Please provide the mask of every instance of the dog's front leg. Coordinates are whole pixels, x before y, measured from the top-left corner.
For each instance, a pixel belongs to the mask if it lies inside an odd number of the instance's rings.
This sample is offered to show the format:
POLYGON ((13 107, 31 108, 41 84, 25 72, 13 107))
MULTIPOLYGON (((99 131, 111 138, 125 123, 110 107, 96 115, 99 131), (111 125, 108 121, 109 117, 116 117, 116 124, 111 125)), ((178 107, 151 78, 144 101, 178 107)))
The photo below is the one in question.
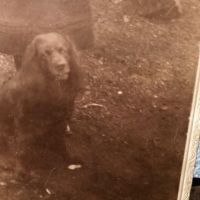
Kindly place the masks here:
POLYGON ((65 134, 68 135, 72 135, 73 133, 71 129, 71 120, 74 109, 74 100, 72 100, 69 104, 67 109, 66 110, 66 118, 65 125, 66 123, 65 134))

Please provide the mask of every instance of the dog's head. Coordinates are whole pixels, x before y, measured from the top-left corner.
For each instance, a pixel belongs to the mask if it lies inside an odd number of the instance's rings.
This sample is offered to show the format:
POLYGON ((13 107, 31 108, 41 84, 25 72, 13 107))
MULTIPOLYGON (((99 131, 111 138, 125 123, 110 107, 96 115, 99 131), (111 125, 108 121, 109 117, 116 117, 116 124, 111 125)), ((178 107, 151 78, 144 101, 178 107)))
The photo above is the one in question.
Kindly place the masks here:
POLYGON ((39 67, 46 73, 50 75, 50 76, 59 80, 66 80, 68 79, 74 65, 77 64, 77 55, 76 50, 73 44, 68 37, 65 37, 65 38, 61 35, 57 33, 46 33, 48 34, 43 34, 36 36, 28 47, 25 53, 24 60, 22 64, 22 68, 27 68, 31 67, 31 63, 33 63, 39 67))

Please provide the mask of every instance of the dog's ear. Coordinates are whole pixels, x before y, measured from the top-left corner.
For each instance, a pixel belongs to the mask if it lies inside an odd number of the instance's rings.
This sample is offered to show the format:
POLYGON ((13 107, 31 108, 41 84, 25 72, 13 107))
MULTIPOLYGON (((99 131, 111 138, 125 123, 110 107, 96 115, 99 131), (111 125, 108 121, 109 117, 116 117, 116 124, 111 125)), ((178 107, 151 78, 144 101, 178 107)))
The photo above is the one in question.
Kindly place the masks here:
POLYGON ((37 57, 36 39, 33 39, 32 41, 27 47, 23 56, 22 63, 22 69, 29 68, 31 67, 31 65, 35 64, 35 63, 37 59, 36 57, 37 57))
POLYGON ((73 85, 73 89, 78 91, 83 90, 84 86, 83 79, 82 80, 83 75, 80 66, 80 56, 78 51, 74 43, 68 38, 66 38, 66 40, 69 45, 68 53, 69 55, 70 75, 71 74, 69 79, 70 79, 71 84, 73 85))
POLYGON ((68 38, 66 39, 69 44, 69 52, 70 62, 72 65, 72 67, 79 67, 80 63, 80 58, 79 53, 74 43, 68 38))

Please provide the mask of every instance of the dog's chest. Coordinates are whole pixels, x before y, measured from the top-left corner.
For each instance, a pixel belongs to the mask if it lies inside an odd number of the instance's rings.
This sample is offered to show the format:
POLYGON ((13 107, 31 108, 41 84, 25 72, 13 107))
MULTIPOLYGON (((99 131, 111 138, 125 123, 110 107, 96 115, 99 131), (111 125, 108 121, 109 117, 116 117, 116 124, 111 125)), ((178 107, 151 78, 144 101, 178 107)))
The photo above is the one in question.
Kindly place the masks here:
POLYGON ((43 120, 46 119, 53 119, 58 118, 56 119, 62 118, 66 116, 70 100, 70 93, 67 92, 67 88, 65 87, 61 87, 63 86, 58 83, 50 84, 45 87, 45 88, 38 90, 36 89, 32 97, 28 97, 24 100, 23 105, 23 112, 25 117, 43 120))

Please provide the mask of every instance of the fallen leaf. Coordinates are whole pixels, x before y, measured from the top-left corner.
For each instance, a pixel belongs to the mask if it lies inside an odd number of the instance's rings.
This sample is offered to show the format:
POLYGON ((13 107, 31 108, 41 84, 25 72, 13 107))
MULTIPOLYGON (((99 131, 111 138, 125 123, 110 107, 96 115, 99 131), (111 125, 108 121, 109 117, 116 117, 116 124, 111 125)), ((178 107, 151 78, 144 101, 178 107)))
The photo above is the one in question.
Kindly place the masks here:
POLYGON ((69 171, 70 170, 74 170, 82 168, 82 165, 78 164, 72 164, 68 166, 69 171))

